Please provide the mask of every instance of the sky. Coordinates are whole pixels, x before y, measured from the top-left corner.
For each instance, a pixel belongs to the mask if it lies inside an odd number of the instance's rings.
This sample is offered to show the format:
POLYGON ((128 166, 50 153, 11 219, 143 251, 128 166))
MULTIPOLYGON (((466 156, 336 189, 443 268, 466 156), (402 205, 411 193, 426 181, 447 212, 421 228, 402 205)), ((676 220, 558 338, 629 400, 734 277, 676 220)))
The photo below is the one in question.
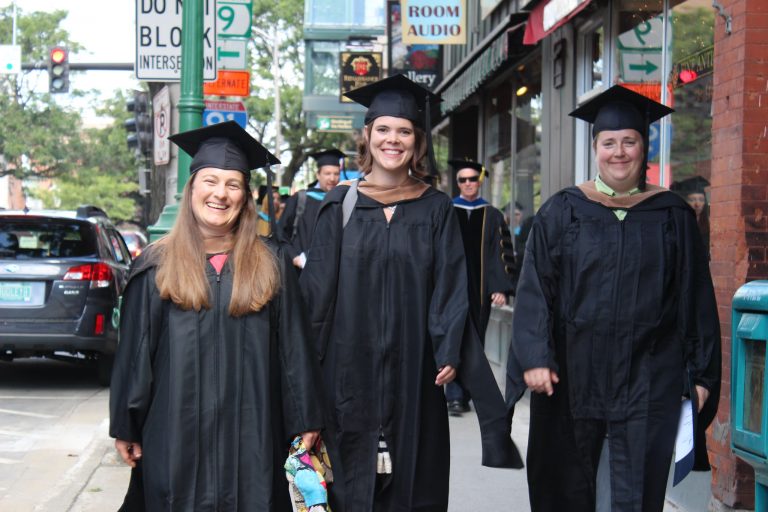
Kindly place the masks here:
MULTIPOLYGON (((24 12, 64 10, 69 13, 61 25, 70 33, 70 39, 79 43, 85 48, 79 52, 70 55, 69 62, 84 63, 88 62, 109 63, 129 63, 135 60, 135 12, 136 0, 16 0, 17 8, 24 12)), ((97 89, 102 99, 113 98, 115 90, 138 88, 139 83, 133 78, 133 71, 88 71, 84 72, 70 72, 70 89, 90 90, 97 89)), ((85 122, 93 116, 88 100, 79 100, 75 102, 66 95, 58 95, 57 101, 71 101, 73 105, 82 109, 85 122)), ((12 5, 12 0, 0 0, 0 6, 12 5)), ((1 41, 9 45, 11 41, 1 41)))

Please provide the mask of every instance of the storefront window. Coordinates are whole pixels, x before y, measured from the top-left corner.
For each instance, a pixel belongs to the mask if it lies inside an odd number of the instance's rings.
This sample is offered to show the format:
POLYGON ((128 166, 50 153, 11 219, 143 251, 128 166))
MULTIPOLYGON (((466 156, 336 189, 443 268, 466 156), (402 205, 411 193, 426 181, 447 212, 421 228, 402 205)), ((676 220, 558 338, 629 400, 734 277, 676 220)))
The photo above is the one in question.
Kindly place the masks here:
POLYGON ((506 81, 497 87, 490 90, 486 95, 485 114, 485 159, 484 164, 489 173, 489 178, 485 181, 482 193, 484 197, 496 207, 503 210, 508 209, 511 196, 511 161, 512 95, 510 91, 510 83, 506 81))
POLYGON ((541 73, 540 59, 535 58, 517 67, 513 84, 513 105, 515 133, 514 142, 514 178, 513 185, 515 198, 511 206, 510 219, 510 227, 514 233, 516 252, 521 254, 528 236, 533 216, 542 204, 541 187, 541 136, 542 132, 541 119, 542 114, 541 73))
POLYGON ((383 27, 386 23, 384 2, 372 2, 364 0, 311 0, 306 2, 305 13, 305 25, 314 27, 326 25, 337 26, 374 27, 383 27))
POLYGON ((339 96, 339 58, 340 46, 338 42, 324 41, 309 41, 308 46, 310 56, 311 82, 311 90, 307 92, 311 95, 326 95, 339 96))

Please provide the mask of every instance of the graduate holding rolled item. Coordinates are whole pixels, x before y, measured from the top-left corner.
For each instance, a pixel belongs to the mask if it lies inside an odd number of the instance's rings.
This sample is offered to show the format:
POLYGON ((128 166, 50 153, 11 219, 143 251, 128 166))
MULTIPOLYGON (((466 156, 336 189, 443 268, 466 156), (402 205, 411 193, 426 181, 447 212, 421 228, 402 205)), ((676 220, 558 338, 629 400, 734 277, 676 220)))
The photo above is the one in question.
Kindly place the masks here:
POLYGON ((532 512, 591 512, 595 511, 597 466, 605 439, 609 449, 612 512, 661 512, 681 408, 681 396, 687 394, 699 405, 695 469, 709 469, 703 432, 717 411, 720 380, 720 333, 715 298, 706 255, 693 212, 677 194, 646 182, 649 124, 672 112, 669 108, 617 84, 570 114, 592 124, 593 147, 599 175, 594 180, 559 191, 542 206, 534 219, 517 288, 513 336, 509 357, 507 399, 511 407, 527 387, 532 390, 527 465, 532 512))
POLYGON ((344 183, 329 192, 318 214, 313 242, 300 282, 309 306, 329 402, 329 434, 325 436, 334 472, 334 482, 330 487, 331 507, 335 512, 446 511, 448 506, 449 456, 448 416, 442 386, 459 374, 472 393, 483 427, 485 465, 520 468, 521 460, 511 441, 504 403, 468 314, 464 250, 451 199, 418 179, 433 170, 428 163, 427 121, 440 98, 399 74, 347 93, 348 97, 368 108, 358 156, 362 180, 344 183))
POLYGON ((249 186, 250 170, 280 162, 233 121, 170 136, 172 141, 193 157, 176 222, 168 235, 150 245, 135 262, 123 296, 120 335, 110 392, 110 433, 123 460, 134 468, 123 511, 172 510, 192 512, 207 510, 290 512, 291 508, 283 467, 292 437, 300 433, 306 446, 314 446, 323 420, 318 387, 319 373, 315 352, 310 345, 300 293, 291 264, 274 242, 257 236, 257 217, 249 186))
POLYGON ((334 188, 338 183, 345 156, 343 152, 334 148, 315 152, 309 156, 315 160, 317 166, 316 179, 306 190, 301 190, 292 195, 286 202, 284 212, 279 224, 278 230, 286 251, 296 268, 303 269, 306 263, 306 253, 310 246, 317 213, 327 192, 334 188))

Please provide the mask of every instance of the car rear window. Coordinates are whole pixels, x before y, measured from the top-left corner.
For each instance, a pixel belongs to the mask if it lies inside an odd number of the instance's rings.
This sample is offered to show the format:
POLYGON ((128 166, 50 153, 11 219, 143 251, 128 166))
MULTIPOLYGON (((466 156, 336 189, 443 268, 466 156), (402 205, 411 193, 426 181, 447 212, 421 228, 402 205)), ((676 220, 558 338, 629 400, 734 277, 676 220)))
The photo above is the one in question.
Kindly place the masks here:
POLYGON ((11 219, 3 218, 0 222, 0 258, 7 259, 65 258, 88 257, 97 255, 97 249, 94 228, 90 223, 76 220, 37 218, 11 219))

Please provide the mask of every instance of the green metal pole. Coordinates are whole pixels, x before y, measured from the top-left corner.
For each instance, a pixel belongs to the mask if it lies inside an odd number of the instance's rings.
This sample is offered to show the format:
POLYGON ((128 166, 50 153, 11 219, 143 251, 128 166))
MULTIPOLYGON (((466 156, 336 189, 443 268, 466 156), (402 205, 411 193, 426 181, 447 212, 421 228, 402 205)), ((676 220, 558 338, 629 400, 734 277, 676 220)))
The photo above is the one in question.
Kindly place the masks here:
MULTIPOLYGON (((184 0, 182 15, 181 77, 180 87, 181 91, 180 98, 177 108, 179 113, 179 132, 185 132, 202 126, 202 113, 204 108, 203 93, 203 40, 204 30, 203 17, 204 9, 210 0, 184 0)), ((189 169, 192 158, 183 151, 179 151, 177 161, 177 186, 176 203, 166 205, 156 224, 148 228, 151 242, 165 236, 172 227, 176 219, 178 211, 178 203, 189 175, 189 169)))

